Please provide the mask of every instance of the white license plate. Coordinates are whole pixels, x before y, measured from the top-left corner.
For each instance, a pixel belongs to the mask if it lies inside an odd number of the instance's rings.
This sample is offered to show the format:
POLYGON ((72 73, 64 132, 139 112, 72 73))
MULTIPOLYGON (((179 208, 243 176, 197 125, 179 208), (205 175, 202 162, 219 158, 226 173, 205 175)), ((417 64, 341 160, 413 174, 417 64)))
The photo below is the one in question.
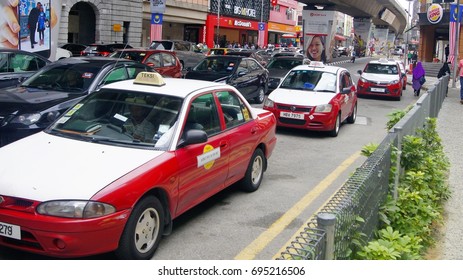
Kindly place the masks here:
POLYGON ((280 117, 295 119, 298 119, 303 120, 304 118, 304 114, 295 113, 291 112, 280 112, 280 117))
POLYGON ((385 91, 385 89, 383 88, 373 88, 372 86, 371 91, 374 92, 379 92, 384 93, 385 91))
POLYGON ((0 222, 0 236, 3 236, 12 238, 20 240, 21 239, 21 235, 20 226, 13 225, 5 223, 0 222))

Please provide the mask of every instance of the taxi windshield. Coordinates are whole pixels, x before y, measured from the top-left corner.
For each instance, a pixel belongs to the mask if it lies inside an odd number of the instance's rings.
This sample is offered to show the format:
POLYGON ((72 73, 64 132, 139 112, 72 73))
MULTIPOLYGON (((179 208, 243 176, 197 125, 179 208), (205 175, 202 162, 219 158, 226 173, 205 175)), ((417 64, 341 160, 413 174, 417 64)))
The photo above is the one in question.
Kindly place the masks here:
POLYGON ((104 89, 99 92, 92 94, 70 109, 49 128, 46 132, 57 135, 80 140, 114 145, 133 146, 166 150, 169 146, 182 103, 181 98, 157 94, 110 89, 104 89))
POLYGON ((280 88, 289 89, 300 90, 304 90, 318 92, 316 91, 331 92, 336 92, 336 74, 321 71, 307 70, 293 70, 287 75, 282 83, 280 88))
POLYGON ((367 65, 364 71, 366 73, 378 74, 382 74, 397 75, 398 73, 398 69, 397 65, 379 64, 375 64, 371 63, 367 65))

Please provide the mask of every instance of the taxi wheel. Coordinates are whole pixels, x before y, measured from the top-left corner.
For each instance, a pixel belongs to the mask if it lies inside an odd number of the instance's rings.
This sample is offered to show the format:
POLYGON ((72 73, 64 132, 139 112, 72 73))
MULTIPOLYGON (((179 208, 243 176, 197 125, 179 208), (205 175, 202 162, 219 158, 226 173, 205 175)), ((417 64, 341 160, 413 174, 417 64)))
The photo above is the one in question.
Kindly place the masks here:
POLYGON ((357 102, 354 106, 352 113, 348 116, 347 121, 350 125, 351 124, 355 123, 357 114, 357 102))
POLYGON ((240 183, 240 188, 244 191, 248 192, 252 192, 256 191, 259 187, 262 181, 265 168, 266 160, 264 154, 262 150, 258 148, 254 152, 249 163, 245 176, 240 183))
POLYGON ((258 104, 262 104, 264 100, 265 96, 265 92, 263 87, 259 87, 258 92, 258 96, 254 98, 254 101, 258 104))
POLYGON ((334 128, 329 133, 330 136, 335 137, 338 135, 340 129, 341 123, 341 116, 340 111, 337 116, 334 128))
POLYGON ((149 196, 144 198, 135 206, 122 234, 116 254, 121 259, 146 260, 151 259, 158 246, 163 233, 164 225, 162 221, 164 221, 164 209, 160 201, 155 196, 149 196))

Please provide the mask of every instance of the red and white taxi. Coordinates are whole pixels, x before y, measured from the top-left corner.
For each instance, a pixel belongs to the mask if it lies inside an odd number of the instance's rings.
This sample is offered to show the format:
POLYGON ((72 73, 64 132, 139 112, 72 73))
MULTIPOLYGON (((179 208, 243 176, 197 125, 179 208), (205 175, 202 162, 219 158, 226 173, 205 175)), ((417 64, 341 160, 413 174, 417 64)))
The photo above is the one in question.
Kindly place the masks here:
POLYGON ((383 59, 375 60, 368 62, 363 71, 359 70, 357 72, 361 75, 357 83, 357 92, 359 96, 374 96, 389 97, 400 101, 404 87, 403 83, 407 81, 403 79, 403 75, 396 60, 383 59))
POLYGON ((319 131, 327 131, 331 136, 336 137, 339 132, 341 124, 345 121, 349 123, 355 123, 357 112, 357 101, 356 88, 347 69, 333 66, 327 66, 319 62, 312 62, 308 65, 304 65, 298 66, 289 71, 280 84, 268 97, 265 101, 263 108, 272 112, 275 116, 277 120, 277 126, 296 128, 319 131))
POLYGON ((44 131, 0 148, 0 245, 39 254, 63 258, 72 258, 114 251, 118 257, 125 259, 151 259, 163 234, 169 234, 172 228, 173 219, 231 184, 237 183, 244 191, 251 192, 259 188, 270 156, 276 144, 276 120, 271 112, 251 107, 244 98, 234 87, 224 84, 182 79, 163 78, 157 73, 142 72, 133 80, 114 83, 87 97, 69 110, 44 131))

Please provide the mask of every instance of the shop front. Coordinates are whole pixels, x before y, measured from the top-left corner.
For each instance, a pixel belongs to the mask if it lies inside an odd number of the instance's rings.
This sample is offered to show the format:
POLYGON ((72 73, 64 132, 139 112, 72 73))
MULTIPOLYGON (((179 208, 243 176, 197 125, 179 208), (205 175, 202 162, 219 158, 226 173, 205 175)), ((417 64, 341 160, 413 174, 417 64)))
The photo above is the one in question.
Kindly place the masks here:
POLYGON ((283 24, 274 22, 268 22, 268 42, 269 44, 285 46, 299 46, 298 41, 296 26, 292 25, 283 24))
MULTIPOLYGON (((233 45, 238 44, 242 47, 247 44, 249 46, 258 44, 258 21, 251 20, 240 18, 227 17, 221 16, 219 17, 214 14, 209 14, 206 21, 205 32, 203 32, 203 39, 209 47, 215 46, 218 44, 222 47, 226 47, 229 45, 233 45)), ((264 36, 264 44, 267 45, 267 39, 265 35, 268 32, 263 32, 264 36)))

